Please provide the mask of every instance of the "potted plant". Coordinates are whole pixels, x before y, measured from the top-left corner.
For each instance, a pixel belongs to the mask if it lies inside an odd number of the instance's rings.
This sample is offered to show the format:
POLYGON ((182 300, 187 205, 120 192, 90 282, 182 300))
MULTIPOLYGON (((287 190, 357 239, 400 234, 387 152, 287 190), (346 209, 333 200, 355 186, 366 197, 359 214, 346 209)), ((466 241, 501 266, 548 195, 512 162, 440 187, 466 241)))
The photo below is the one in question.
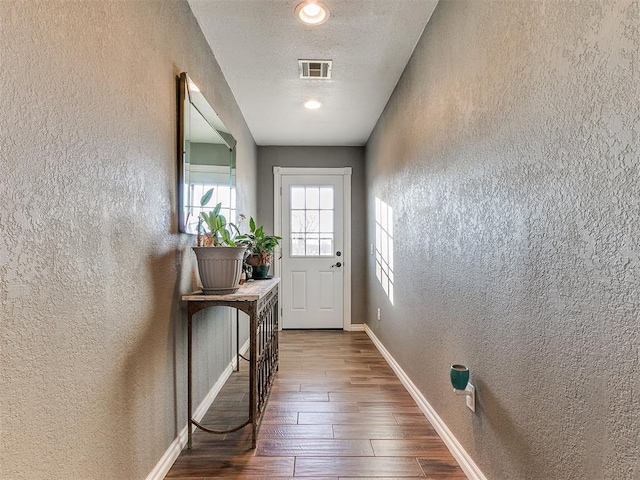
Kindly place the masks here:
POLYGON ((282 237, 265 234, 263 226, 257 227, 254 219, 251 217, 249 222, 250 232, 237 237, 239 241, 246 243, 248 248, 249 254, 245 262, 252 267, 252 279, 262 279, 267 278, 270 267, 274 249, 279 243, 282 237))
MULTIPOLYGON (((244 256, 247 249, 247 244, 234 240, 239 233, 238 227, 232 223, 228 223, 225 217, 220 214, 221 205, 219 202, 211 212, 201 212, 198 223, 197 246, 193 248, 197 258, 199 275, 201 280, 203 293, 208 294, 224 294, 233 293, 238 290, 244 256)), ((200 206, 204 206, 210 201, 214 189, 209 189, 200 200, 200 206)))

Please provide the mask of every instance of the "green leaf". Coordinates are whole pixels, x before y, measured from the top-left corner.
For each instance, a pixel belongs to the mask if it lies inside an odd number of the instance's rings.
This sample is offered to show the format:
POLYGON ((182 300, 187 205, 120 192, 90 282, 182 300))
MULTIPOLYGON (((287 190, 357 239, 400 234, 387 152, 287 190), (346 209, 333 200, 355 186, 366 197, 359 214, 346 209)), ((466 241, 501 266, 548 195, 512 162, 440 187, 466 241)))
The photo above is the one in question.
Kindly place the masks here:
POLYGON ((238 228, 234 223, 230 222, 228 225, 228 228, 231 230, 235 230, 235 234, 238 235, 240 234, 240 232, 238 228))
POLYGON ((223 229, 221 232, 222 237, 224 241, 227 245, 234 246, 235 246, 235 244, 231 238, 229 233, 227 230, 223 229))
POLYGON ((210 189, 202 196, 200 201, 200 205, 203 206, 207 205, 211 198, 213 193, 213 189, 214 188, 210 189))
POLYGON ((255 232, 256 226, 255 221, 252 216, 251 218, 250 216, 250 223, 249 221, 250 230, 253 234, 255 232))
POLYGON ((214 209, 213 211, 213 215, 218 216, 220 212, 222 204, 220 203, 218 203, 214 209))

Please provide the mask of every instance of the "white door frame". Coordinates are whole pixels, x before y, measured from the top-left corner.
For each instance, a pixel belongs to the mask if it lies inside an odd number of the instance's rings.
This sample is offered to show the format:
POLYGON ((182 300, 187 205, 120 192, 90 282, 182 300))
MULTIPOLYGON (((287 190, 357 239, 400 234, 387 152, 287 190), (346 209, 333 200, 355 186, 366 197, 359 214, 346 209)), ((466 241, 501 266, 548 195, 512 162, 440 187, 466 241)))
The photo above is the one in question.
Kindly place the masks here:
MULTIPOLYGON (((351 331, 351 213, 351 181, 352 167, 334 168, 278 167, 273 167, 274 179, 274 234, 282 237, 282 220, 281 216, 282 204, 282 175, 339 175, 343 176, 344 197, 343 202, 343 230, 344 234, 343 243, 343 292, 343 331, 351 331)), ((274 275, 280 277, 282 270, 282 251, 280 245, 274 252, 274 275)))

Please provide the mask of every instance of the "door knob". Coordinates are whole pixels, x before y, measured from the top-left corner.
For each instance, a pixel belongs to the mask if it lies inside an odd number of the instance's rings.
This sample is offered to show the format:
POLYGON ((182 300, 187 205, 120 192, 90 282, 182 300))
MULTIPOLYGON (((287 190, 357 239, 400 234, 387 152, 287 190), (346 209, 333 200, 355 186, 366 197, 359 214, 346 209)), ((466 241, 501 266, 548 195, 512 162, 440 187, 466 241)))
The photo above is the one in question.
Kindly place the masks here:
POLYGON ((342 266, 341 262, 337 262, 337 263, 331 266, 331 268, 336 267, 340 267, 342 266))

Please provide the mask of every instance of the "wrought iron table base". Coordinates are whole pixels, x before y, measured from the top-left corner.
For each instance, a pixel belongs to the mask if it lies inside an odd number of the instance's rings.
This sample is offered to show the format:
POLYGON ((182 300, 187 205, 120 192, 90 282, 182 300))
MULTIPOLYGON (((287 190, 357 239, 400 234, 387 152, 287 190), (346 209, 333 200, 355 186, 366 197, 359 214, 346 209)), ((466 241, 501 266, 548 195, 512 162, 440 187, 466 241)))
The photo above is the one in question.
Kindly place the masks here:
POLYGON ((183 300, 187 301, 188 317, 187 323, 188 347, 188 436, 187 449, 192 447, 192 424, 204 431, 215 434, 223 434, 237 431, 249 424, 252 424, 252 448, 256 447, 256 436, 266 404, 278 367, 278 287, 279 279, 274 279, 267 282, 262 282, 257 286, 250 287, 233 294, 216 296, 212 295, 193 294, 184 296, 183 300), (249 419, 241 425, 224 431, 209 429, 192 418, 193 407, 192 402, 193 373, 192 358, 193 354, 192 339, 192 327, 194 315, 201 310, 216 306, 226 306, 236 309, 236 358, 238 371, 240 357, 250 362, 249 375, 249 419), (239 310, 249 315, 249 331, 250 351, 248 359, 239 353, 239 310))

